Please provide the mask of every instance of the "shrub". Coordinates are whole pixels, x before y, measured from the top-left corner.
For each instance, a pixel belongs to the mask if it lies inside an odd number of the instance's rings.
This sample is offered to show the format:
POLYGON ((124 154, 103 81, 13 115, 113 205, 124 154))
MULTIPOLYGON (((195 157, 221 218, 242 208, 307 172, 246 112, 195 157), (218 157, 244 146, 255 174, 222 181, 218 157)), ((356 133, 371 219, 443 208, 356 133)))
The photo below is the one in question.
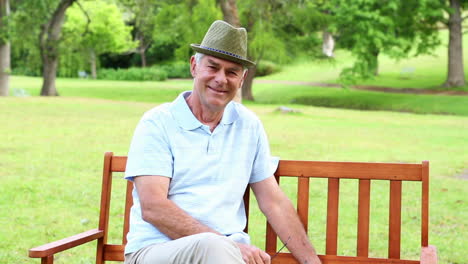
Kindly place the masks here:
POLYGON ((40 69, 36 69, 27 67, 16 66, 18 67, 13 67, 11 73, 13 75, 24 76, 28 76, 37 77, 42 75, 40 69))
POLYGON ((180 61, 176 61, 176 62, 167 63, 167 64, 160 65, 160 68, 166 72, 169 79, 170 78, 190 78, 192 77, 190 71, 190 64, 187 62, 180 61))
POLYGON ((280 71, 281 70, 280 66, 270 61, 263 60, 257 65, 256 74, 254 75, 259 76, 264 76, 272 74, 280 71))
POLYGON ((132 67, 127 69, 103 69, 99 70, 98 75, 98 79, 109 80, 116 80, 137 81, 163 81, 167 79, 167 75, 166 71, 155 67, 141 68, 132 67))

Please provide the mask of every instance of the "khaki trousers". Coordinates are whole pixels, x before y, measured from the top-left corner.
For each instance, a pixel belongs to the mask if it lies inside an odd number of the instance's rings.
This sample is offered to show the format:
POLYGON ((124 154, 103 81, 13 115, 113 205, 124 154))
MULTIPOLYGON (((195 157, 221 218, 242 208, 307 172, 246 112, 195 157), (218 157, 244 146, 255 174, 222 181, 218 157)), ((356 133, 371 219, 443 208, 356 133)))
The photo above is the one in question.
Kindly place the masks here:
POLYGON ((210 233, 203 233, 181 238, 164 243, 151 245, 141 249, 139 251, 125 255, 125 264, 244 264, 240 250, 234 241, 226 237, 210 233))

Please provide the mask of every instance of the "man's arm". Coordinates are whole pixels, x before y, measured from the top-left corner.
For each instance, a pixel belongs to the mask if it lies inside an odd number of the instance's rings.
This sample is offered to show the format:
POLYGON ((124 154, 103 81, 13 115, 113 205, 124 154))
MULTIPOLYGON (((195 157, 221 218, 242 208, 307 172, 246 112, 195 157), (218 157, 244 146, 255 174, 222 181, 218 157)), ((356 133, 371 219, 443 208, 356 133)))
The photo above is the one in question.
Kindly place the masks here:
POLYGON ((134 178, 135 185, 140 199, 142 218, 156 227, 163 233, 172 239, 176 239, 190 235, 206 232, 219 233, 205 225, 204 225, 189 215, 174 203, 168 199, 168 189, 170 181, 170 178, 161 176, 139 176, 134 178))
POLYGON ((284 243, 290 236, 287 247, 299 262, 303 264, 317 264, 321 263, 314 248, 309 240, 302 224, 291 202, 278 185, 274 177, 270 177, 262 181, 251 184, 251 187, 254 192, 261 210, 265 215, 275 231, 284 243))
MULTIPOLYGON (((175 239, 199 233, 210 232, 220 235, 220 233, 199 222, 188 214, 167 198, 170 178, 161 176, 139 176, 134 178, 135 185, 140 199, 143 220, 147 221, 156 227, 170 238, 175 239)), ((246 263, 264 263, 269 264, 269 256, 261 250, 253 246, 239 243, 237 244, 246 263)))

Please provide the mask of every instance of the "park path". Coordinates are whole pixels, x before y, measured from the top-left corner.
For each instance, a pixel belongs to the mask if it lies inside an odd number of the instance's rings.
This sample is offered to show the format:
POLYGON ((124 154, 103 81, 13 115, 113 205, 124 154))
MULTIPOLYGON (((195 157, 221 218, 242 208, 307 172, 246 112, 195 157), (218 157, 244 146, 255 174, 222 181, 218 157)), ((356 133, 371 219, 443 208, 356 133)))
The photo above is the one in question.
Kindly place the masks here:
MULTIPOLYGON (((405 88, 398 88, 378 86, 364 85, 355 85, 350 87, 354 88, 353 89, 373 91, 392 93, 415 94, 421 94, 444 95, 461 95, 468 96, 468 91, 455 91, 433 90, 427 89, 405 88)), ((317 82, 297 81, 272 80, 267 80, 255 79, 254 82, 257 83, 271 83, 293 85, 314 86, 325 87, 338 88, 342 87, 338 84, 317 82)))

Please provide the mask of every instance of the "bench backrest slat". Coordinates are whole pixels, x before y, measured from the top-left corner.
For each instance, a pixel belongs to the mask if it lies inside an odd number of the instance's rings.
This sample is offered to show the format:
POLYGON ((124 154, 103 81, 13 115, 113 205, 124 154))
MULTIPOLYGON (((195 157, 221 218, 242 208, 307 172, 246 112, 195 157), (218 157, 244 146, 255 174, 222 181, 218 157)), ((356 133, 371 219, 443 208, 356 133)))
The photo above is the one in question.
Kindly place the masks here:
POLYGON ((359 182, 358 207, 358 216, 357 239, 357 256, 362 257, 368 257, 369 247, 369 230, 370 208, 370 198, 371 180, 366 180, 360 179, 359 182))
MULTIPOLYGON (((266 224, 266 234, 265 247, 265 251, 271 254, 272 253, 274 254, 277 250, 277 235, 276 233, 268 222, 266 224)), ((279 184, 280 182, 280 177, 277 175, 275 175, 275 179, 276 179, 279 184)))
POLYGON ((131 181, 127 181, 126 194, 126 199, 124 217, 124 223, 123 232, 122 243, 124 246, 127 242, 127 236, 126 236, 129 230, 130 218, 130 210, 133 203, 132 190, 133 192, 133 184, 131 181))
POLYGON ((402 188, 402 181, 395 181, 391 180, 390 183, 390 191, 389 218, 389 222, 388 257, 398 259, 400 258, 400 253, 401 231, 401 210, 402 188))
POLYGON ((339 195, 340 179, 336 178, 328 178, 328 187, 327 210, 327 215, 326 238, 326 255, 337 255, 338 227, 339 202, 339 195))
POLYGON ((421 210, 422 208, 421 215, 421 243, 423 247, 427 247, 429 244, 428 238, 429 230, 429 162, 427 161, 423 161, 422 164, 422 193, 421 210))
POLYGON ((308 178, 299 178, 299 182, 297 190, 297 212, 302 223, 306 231, 308 231, 308 225, 309 203, 309 185, 310 179, 308 178))

